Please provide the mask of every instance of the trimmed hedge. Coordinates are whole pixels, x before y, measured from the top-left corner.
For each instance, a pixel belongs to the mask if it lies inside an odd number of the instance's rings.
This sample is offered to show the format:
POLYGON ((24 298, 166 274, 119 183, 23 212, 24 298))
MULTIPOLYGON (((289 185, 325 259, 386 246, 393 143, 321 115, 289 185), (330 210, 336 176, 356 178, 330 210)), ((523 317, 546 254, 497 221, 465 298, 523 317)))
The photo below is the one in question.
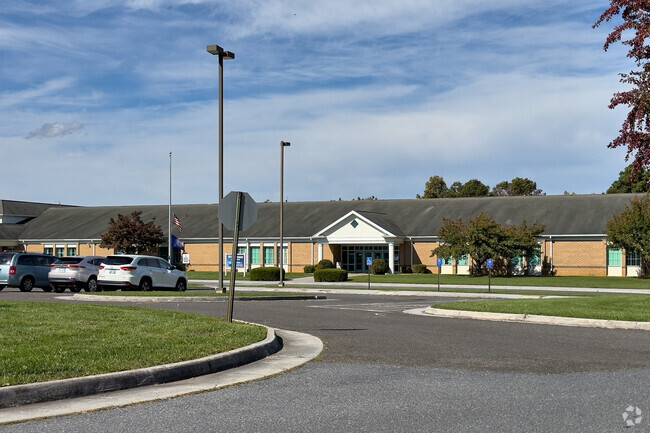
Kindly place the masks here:
POLYGON ((382 259, 375 259, 372 263, 371 269, 371 273, 377 275, 382 275, 386 274, 389 270, 389 267, 387 263, 382 259))
POLYGON ((316 267, 316 270, 327 269, 334 269, 335 267, 334 263, 330 260, 328 259, 324 259, 320 261, 319 261, 316 267))
POLYGON ((347 281, 348 277, 348 271, 341 269, 322 269, 314 271, 314 282, 342 282, 347 281))
POLYGON ((316 266, 314 265, 305 265, 303 269, 304 273, 314 273, 316 269, 316 266))
MULTIPOLYGON (((251 269, 250 274, 250 281, 280 281, 280 267, 261 267, 251 269)), ((284 278, 284 269, 282 274, 284 278)))
POLYGON ((427 265, 421 264, 416 264, 412 266, 413 272, 414 273, 418 273, 427 274, 432 272, 428 269, 427 270, 427 265))

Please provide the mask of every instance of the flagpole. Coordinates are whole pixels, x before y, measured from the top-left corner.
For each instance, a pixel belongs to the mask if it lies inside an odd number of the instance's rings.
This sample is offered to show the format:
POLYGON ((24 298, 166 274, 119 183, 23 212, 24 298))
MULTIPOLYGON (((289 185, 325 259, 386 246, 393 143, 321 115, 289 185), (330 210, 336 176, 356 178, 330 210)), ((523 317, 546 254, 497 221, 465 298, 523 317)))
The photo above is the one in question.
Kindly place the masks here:
POLYGON ((172 256, 171 251, 172 247, 171 243, 172 243, 171 233, 172 205, 172 152, 169 152, 169 201, 168 224, 168 260, 171 265, 172 260, 172 256))

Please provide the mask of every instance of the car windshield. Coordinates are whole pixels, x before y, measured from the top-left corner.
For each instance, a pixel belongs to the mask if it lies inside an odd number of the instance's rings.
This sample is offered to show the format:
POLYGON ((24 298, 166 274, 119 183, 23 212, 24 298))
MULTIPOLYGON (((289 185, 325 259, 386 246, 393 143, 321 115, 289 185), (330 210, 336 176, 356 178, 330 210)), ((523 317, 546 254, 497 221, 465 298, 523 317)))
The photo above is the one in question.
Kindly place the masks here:
POLYGON ((11 263, 12 257, 16 254, 14 253, 2 253, 4 254, 0 254, 0 265, 10 265, 11 263))
POLYGON ((54 262, 54 264, 76 264, 80 263, 83 259, 82 257, 62 257, 54 262))
POLYGON ((130 257, 120 256, 108 256, 103 262, 104 265, 124 265, 129 264, 134 260, 130 257))

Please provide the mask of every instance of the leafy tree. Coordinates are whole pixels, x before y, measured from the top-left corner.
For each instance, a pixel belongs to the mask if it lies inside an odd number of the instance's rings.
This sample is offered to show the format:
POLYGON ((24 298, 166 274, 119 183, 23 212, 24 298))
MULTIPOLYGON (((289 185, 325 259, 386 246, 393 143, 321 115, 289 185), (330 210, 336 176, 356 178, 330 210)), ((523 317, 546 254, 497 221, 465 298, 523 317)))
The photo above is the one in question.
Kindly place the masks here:
POLYGON ((155 225, 155 218, 151 221, 144 223, 141 219, 142 211, 133 211, 130 216, 118 214, 117 220, 110 218, 108 231, 101 236, 101 242, 100 246, 103 248, 119 250, 127 254, 131 254, 154 253, 157 246, 160 245, 164 237, 162 230, 160 226, 155 225))
POLYGON ((609 189, 605 192, 608 194, 621 193, 627 193, 650 192, 650 172, 642 167, 634 173, 634 165, 629 165, 624 170, 619 173, 619 178, 613 182, 609 189))
POLYGON ((614 214, 607 224, 608 230, 608 240, 612 246, 624 249, 629 252, 640 252, 642 257, 642 275, 646 277, 650 276, 650 196, 647 195, 641 198, 634 198, 619 215, 614 214))
POLYGON ((435 175, 437 176, 430 177, 429 181, 426 182, 423 196, 417 195, 417 198, 439 198, 448 197, 449 189, 446 183, 442 177, 435 175))
POLYGON ((525 219, 519 227, 513 226, 505 228, 485 212, 469 220, 467 224, 462 223, 462 219, 443 219, 443 224, 436 233, 441 240, 440 246, 433 250, 431 255, 447 259, 469 255, 473 260, 472 275, 481 275, 483 266, 489 258, 500 259, 507 262, 515 255, 529 258, 539 254, 540 247, 537 242, 537 238, 543 231, 545 226, 537 222, 529 226, 525 219))
POLYGON ((527 178, 516 177, 510 182, 504 181, 497 184, 492 191, 491 195, 500 196, 519 196, 542 195, 542 190, 537 188, 537 183, 527 178))
POLYGON ((608 22, 619 15, 622 20, 609 34, 604 45, 605 52, 614 43, 621 41, 624 33, 631 37, 621 43, 629 47, 627 56, 635 61, 640 70, 632 71, 628 74, 621 74, 621 82, 632 87, 630 90, 615 93, 608 108, 613 109, 620 105, 627 105, 630 109, 624 121, 618 136, 607 146, 611 148, 622 147, 627 148, 626 161, 633 155, 633 172, 639 171, 642 167, 650 168, 650 50, 645 42, 650 35, 650 5, 648 1, 642 0, 610 0, 610 6, 593 26, 597 27, 604 22, 608 22))
POLYGON ((460 181, 456 181, 452 183, 452 184, 449 188, 448 198, 449 197, 460 197, 461 191, 463 185, 460 181))
POLYGON ((541 254, 541 248, 538 242, 539 235, 545 230, 545 225, 536 221, 530 226, 524 218, 520 226, 511 226, 507 228, 508 258, 516 256, 521 256, 525 257, 526 261, 524 272, 528 276, 530 259, 541 254))
POLYGON ((459 195, 461 197, 483 197, 488 195, 490 190, 489 187, 477 179, 471 179, 460 188, 459 195))

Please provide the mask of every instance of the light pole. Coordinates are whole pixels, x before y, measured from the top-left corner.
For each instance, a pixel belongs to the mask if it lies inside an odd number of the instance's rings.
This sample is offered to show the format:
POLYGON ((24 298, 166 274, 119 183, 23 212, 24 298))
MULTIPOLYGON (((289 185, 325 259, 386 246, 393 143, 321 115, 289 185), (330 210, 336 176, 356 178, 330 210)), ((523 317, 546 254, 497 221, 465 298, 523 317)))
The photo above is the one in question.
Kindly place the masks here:
POLYGON ((279 256, 280 278, 279 287, 284 287, 283 274, 283 250, 284 252, 283 243, 283 187, 284 157, 284 148, 290 146, 290 142, 280 141, 281 149, 281 156, 280 179, 280 247, 279 256))
MULTIPOLYGON (((221 47, 217 45, 208 45, 205 50, 213 55, 218 55, 219 61, 219 205, 223 198, 223 59, 230 60, 235 58, 235 54, 229 51, 226 51, 221 47)), ((223 284, 223 272, 224 268, 223 263, 224 254, 223 245, 223 225, 220 220, 218 227, 219 245, 219 286, 225 294, 225 287, 223 284)))

